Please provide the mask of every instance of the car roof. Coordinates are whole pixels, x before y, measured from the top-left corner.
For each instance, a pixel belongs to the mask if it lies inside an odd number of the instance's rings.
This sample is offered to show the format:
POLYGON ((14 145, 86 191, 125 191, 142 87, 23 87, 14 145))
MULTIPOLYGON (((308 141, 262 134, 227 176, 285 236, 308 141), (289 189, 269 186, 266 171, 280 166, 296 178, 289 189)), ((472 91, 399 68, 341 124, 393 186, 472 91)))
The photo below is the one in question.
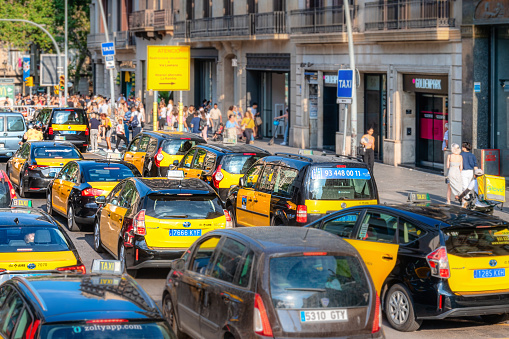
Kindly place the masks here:
POLYGON ((71 111, 69 110, 76 111, 80 111, 84 112, 84 109, 82 108, 66 107, 54 107, 53 109, 52 107, 52 112, 55 111, 71 111))
POLYGON ((202 148, 207 148, 215 151, 229 154, 240 153, 262 153, 270 155, 270 152, 261 148, 252 145, 244 144, 231 145, 215 144, 196 145, 202 148))
POLYGON ((85 168, 91 167, 96 164, 121 164, 126 166, 130 168, 134 168, 135 166, 129 163, 122 160, 117 160, 95 159, 89 160, 91 159, 87 159, 85 160, 75 160, 75 162, 79 164, 80 167, 85 168))
POLYGON ((30 145, 35 146, 39 146, 43 147, 54 146, 56 147, 61 146, 73 146, 73 144, 69 142, 63 141, 29 141, 30 145))
POLYGON ((282 226, 269 226, 265 227, 252 227, 238 228, 223 230, 216 230, 207 234, 234 234, 252 243, 255 243, 260 251, 268 254, 285 253, 326 251, 338 253, 338 252, 354 256, 358 253, 352 246, 342 239, 327 232, 318 229, 310 228, 282 226))
POLYGON ((14 208, 0 208, 0 231, 3 227, 7 227, 40 226, 48 226, 58 228, 58 225, 43 212, 36 208, 23 208, 18 207, 14 208), (17 222, 14 221, 17 219, 17 222))
POLYGON ((304 155, 288 153, 274 153, 276 154, 267 157, 262 160, 267 163, 274 163, 279 162, 290 166, 293 165, 301 168, 308 165, 321 165, 330 163, 335 165, 340 164, 349 165, 347 166, 354 165, 360 167, 367 167, 367 165, 363 162, 358 159, 352 157, 339 155, 320 155, 322 156, 314 155, 304 155))
POLYGON ((30 298, 43 314, 45 322, 81 321, 87 319, 160 319, 161 317, 156 305, 131 277, 127 276, 93 275, 76 275, 66 276, 58 275, 22 278, 12 280, 26 296, 30 298), (64 295, 66 302, 61 302, 64 295))
POLYGON ((143 185, 145 189, 145 194, 151 193, 170 194, 184 194, 182 193, 197 195, 210 195, 208 194, 216 195, 216 192, 207 184, 203 181, 197 178, 176 179, 156 178, 147 178, 131 178, 134 180, 143 185))
POLYGON ((187 139, 203 141, 203 143, 206 143, 205 139, 204 139, 200 136, 195 134, 186 132, 166 131, 145 131, 141 134, 148 135, 149 135, 161 138, 170 139, 183 139, 181 138, 187 139))

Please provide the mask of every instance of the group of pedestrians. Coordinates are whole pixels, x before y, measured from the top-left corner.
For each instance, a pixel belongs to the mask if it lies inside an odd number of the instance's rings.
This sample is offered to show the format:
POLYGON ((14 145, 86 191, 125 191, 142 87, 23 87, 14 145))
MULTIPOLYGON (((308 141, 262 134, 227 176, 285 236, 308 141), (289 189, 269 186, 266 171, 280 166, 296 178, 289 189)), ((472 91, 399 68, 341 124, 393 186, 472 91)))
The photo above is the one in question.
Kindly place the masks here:
POLYGON ((447 193, 447 204, 450 204, 452 195, 456 200, 460 196, 462 192, 466 190, 473 178, 475 173, 478 169, 478 165, 476 157, 471 152, 471 144, 468 142, 463 142, 461 146, 455 143, 451 144, 451 153, 447 158, 446 166, 448 171, 446 179, 446 182, 448 186, 447 193))

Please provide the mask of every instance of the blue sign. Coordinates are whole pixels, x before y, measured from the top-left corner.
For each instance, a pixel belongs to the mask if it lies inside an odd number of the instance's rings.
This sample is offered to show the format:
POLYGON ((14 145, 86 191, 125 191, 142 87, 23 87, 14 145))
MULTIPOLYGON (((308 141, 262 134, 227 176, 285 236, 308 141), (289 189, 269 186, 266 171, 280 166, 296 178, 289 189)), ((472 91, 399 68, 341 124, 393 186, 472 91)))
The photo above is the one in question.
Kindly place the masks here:
POLYGON ((353 86, 353 70, 338 70, 337 89, 337 97, 340 98, 352 98, 353 86))
POLYGON ((107 43, 103 43, 101 44, 102 54, 104 56, 110 56, 115 55, 115 49, 114 44, 113 42, 109 42, 107 43))
POLYGON ((481 91, 481 82, 474 82, 474 92, 476 93, 480 93, 481 91))
POLYGON ((362 179, 369 180, 371 177, 369 170, 365 168, 338 168, 328 167, 320 168, 322 167, 317 167, 312 169, 311 174, 311 179, 315 180, 318 179, 362 179))
POLYGON ((26 81, 26 78, 29 77, 30 77, 30 57, 23 57, 23 81, 26 81))

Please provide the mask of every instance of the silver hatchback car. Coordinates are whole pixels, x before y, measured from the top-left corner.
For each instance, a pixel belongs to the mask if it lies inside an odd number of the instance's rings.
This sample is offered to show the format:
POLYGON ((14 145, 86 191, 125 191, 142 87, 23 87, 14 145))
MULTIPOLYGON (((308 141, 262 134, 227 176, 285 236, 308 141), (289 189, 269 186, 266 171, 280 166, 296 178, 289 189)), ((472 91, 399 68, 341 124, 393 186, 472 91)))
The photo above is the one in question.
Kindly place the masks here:
POLYGON ((0 155, 1 157, 5 156, 10 157, 17 151, 19 147, 19 142, 22 140, 24 133, 28 130, 23 116, 21 113, 5 111, 1 112, 0 110, 0 155))

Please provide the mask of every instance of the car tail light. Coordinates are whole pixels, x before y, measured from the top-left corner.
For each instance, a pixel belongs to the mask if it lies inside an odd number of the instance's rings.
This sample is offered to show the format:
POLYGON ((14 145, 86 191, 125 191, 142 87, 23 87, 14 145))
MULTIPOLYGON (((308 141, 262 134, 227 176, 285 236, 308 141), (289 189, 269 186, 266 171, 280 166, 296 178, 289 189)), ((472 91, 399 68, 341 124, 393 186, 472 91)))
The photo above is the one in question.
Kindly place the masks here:
POLYGON ((222 210, 224 211, 224 214, 226 218, 226 228, 233 228, 233 224, 231 216, 228 210, 224 209, 226 210, 222 210))
POLYGON ((442 246, 437 249, 429 254, 428 254, 426 258, 429 265, 431 269, 431 275, 435 277, 444 278, 446 279, 450 277, 450 272, 448 259, 446 247, 442 246))
POLYGON ((297 208, 296 221, 299 223, 306 223, 307 221, 307 206, 305 205, 298 205, 297 208))
POLYGON ((86 267, 83 265, 75 265, 73 266, 61 267, 56 269, 57 271, 66 272, 70 271, 74 271, 74 273, 86 274, 86 267))
POLYGON ((254 324, 254 329, 255 333, 260 335, 272 337, 273 334, 268 317, 264 304, 260 295, 256 293, 255 295, 254 324))
POLYGON ((219 184, 224 177, 224 176, 221 170, 222 169, 222 165, 219 165, 216 170, 213 174, 212 176, 213 182, 214 187, 219 188, 219 184))
POLYGON ((124 242, 124 246, 129 248, 133 247, 134 233, 133 219, 129 218, 125 218, 124 221, 124 225, 125 231, 123 237, 124 242))
POLYGON ((7 271, 5 270, 7 269, 0 269, 0 273, 3 272, 7 271))
POLYGON ((47 168, 50 166, 46 165, 40 165, 34 164, 36 165, 31 165, 28 167, 30 170, 34 170, 38 168, 47 168))
POLYGON ((49 135, 53 135, 53 128, 51 127, 48 128, 48 133, 49 135))
POLYGON ((85 130, 85 136, 88 136, 89 134, 89 130, 87 127, 85 130))
POLYGON ((379 297, 377 293, 376 296, 375 313, 373 321, 372 333, 376 333, 379 331, 380 331, 382 325, 381 308, 380 298, 379 297))
POLYGON ((164 155, 162 153, 162 148, 159 148, 159 149, 154 158, 155 164, 158 167, 160 167, 160 164, 163 159, 164 159, 164 155))
POLYGON ((8 183, 10 196, 11 200, 17 198, 15 190, 10 180, 5 171, 0 171, 0 175, 2 176, 3 180, 4 180, 8 183))
POLYGON ((40 320, 36 320, 32 323, 31 323, 27 329, 26 334, 26 338, 29 339, 34 339, 36 334, 37 334, 38 328, 40 324, 40 320))
POLYGON ((327 254, 327 252, 303 252, 303 255, 306 256, 326 256, 327 254))
POLYGON ((145 217, 145 209, 141 209, 138 213, 133 220, 133 230, 134 234, 142 236, 146 236, 145 217))
POLYGON ((256 155, 256 153, 243 153, 243 155, 247 155, 252 156, 256 155))
POLYGON ((81 193, 82 196, 90 197, 92 196, 94 197, 103 195, 105 192, 104 190, 93 188, 86 188, 88 189, 84 189, 81 193))
POLYGON ((94 320, 89 320, 85 322, 88 324, 104 324, 121 323, 126 323, 130 321, 127 319, 96 319, 94 320))

